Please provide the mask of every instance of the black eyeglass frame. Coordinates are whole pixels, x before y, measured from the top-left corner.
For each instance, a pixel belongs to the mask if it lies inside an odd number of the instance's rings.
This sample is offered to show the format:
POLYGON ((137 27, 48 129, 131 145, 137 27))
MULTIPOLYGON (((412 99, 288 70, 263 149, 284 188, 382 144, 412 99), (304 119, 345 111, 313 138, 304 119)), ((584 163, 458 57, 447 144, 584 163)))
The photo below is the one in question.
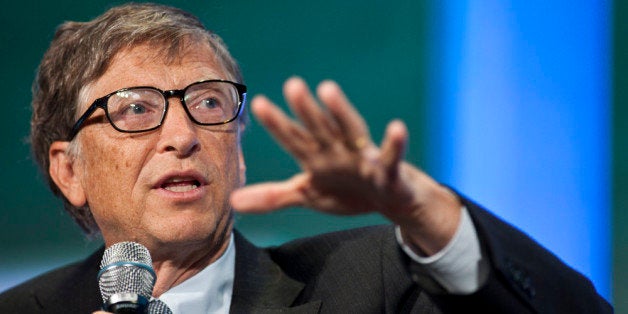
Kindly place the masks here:
POLYGON ((151 131, 157 129, 162 125, 167 113, 169 105, 169 98, 178 97, 188 117, 196 124, 205 126, 214 125, 220 125, 229 123, 237 119, 240 115, 246 103, 246 97, 247 89, 246 85, 226 80, 216 79, 197 81, 182 89, 168 90, 164 91, 158 88, 151 86, 136 86, 120 89, 106 95, 95 100, 85 112, 81 115, 73 126, 67 141, 70 141, 76 136, 81 129, 85 121, 99 108, 103 109, 110 124, 115 130, 125 133, 138 133, 151 131), (165 100, 164 109, 160 122, 154 127, 148 129, 134 130, 123 130, 118 128, 113 122, 110 117, 107 104, 110 97, 118 93, 136 89, 149 89, 154 90, 162 94, 165 100), (216 82, 228 83, 234 86, 237 90, 239 99, 238 106, 235 116, 229 120, 213 123, 202 123, 196 120, 189 111, 185 103, 184 97, 187 90, 197 84, 216 82))

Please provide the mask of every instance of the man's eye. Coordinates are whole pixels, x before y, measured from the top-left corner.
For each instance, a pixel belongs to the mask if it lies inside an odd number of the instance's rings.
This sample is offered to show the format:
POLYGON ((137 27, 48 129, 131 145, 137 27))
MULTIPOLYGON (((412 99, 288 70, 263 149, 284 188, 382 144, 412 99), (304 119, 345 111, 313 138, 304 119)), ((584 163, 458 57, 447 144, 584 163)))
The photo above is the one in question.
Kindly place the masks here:
POLYGON ((136 103, 132 103, 127 106, 125 111, 124 114, 129 115, 133 115, 144 114, 147 112, 147 108, 144 105, 136 103))
POLYGON ((200 106, 201 107, 209 109, 213 109, 219 107, 220 107, 220 102, 215 98, 206 98, 201 101, 200 106))

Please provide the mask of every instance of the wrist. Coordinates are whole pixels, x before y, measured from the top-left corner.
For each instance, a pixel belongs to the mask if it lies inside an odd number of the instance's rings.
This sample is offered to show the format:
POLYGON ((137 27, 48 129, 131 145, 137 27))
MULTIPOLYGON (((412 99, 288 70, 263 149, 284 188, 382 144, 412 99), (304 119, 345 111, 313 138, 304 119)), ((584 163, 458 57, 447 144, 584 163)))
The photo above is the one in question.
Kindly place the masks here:
POLYGON ((400 228, 401 234, 404 240, 417 254, 429 256, 443 249, 451 240, 454 236, 458 228, 460 221, 462 204, 457 196, 448 189, 425 176, 425 181, 417 186, 421 186, 416 203, 407 213, 404 217, 399 217, 392 219, 400 228))

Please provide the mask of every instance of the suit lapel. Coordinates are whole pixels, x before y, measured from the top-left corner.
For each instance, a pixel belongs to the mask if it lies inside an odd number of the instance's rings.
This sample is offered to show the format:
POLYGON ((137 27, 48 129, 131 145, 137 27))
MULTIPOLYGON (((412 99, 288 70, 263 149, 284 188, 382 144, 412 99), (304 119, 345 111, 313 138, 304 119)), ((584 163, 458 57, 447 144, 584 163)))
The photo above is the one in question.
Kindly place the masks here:
POLYGON ((319 313, 321 301, 314 301, 296 306, 292 306, 295 300, 305 285, 289 277, 271 259, 266 252, 254 246, 235 230, 236 258, 235 276, 231 308, 231 313, 319 313))
MULTIPOLYGON (((235 230, 236 266, 231 308, 231 313, 319 313, 321 301, 314 301, 293 306, 296 299, 302 291, 304 284, 287 276, 266 252, 254 246, 235 230)), ((73 312, 83 312, 87 313, 100 309, 101 301, 96 276, 104 248, 102 248, 80 263, 70 266, 60 272, 56 278, 63 278, 59 280, 49 280, 54 286, 37 287, 31 292, 37 307, 48 313, 55 313, 55 309, 73 312)))

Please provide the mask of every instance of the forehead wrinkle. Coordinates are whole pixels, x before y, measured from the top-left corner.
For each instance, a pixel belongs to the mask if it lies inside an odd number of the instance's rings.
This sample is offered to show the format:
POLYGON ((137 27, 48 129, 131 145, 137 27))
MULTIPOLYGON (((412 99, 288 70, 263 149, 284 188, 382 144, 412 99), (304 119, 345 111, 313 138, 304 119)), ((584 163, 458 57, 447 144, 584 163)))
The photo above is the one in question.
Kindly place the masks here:
POLYGON ((224 79, 233 80, 233 75, 229 74, 225 67, 208 44, 195 43, 181 48, 176 55, 168 54, 168 47, 155 48, 149 44, 145 44, 121 50, 112 59, 111 66, 102 76, 108 75, 115 66, 117 71, 121 63, 127 63, 125 67, 138 69, 137 75, 127 69, 123 73, 127 74, 126 80, 130 79, 137 82, 133 84, 125 84, 107 91, 109 93, 121 88, 136 86, 153 86, 163 90, 181 89, 194 82, 209 79, 224 79), (190 67, 195 70, 194 77, 182 71, 189 71, 190 67), (158 81, 160 86, 146 82, 147 78, 152 81, 158 81), (150 79, 147 73, 157 77, 150 79))

